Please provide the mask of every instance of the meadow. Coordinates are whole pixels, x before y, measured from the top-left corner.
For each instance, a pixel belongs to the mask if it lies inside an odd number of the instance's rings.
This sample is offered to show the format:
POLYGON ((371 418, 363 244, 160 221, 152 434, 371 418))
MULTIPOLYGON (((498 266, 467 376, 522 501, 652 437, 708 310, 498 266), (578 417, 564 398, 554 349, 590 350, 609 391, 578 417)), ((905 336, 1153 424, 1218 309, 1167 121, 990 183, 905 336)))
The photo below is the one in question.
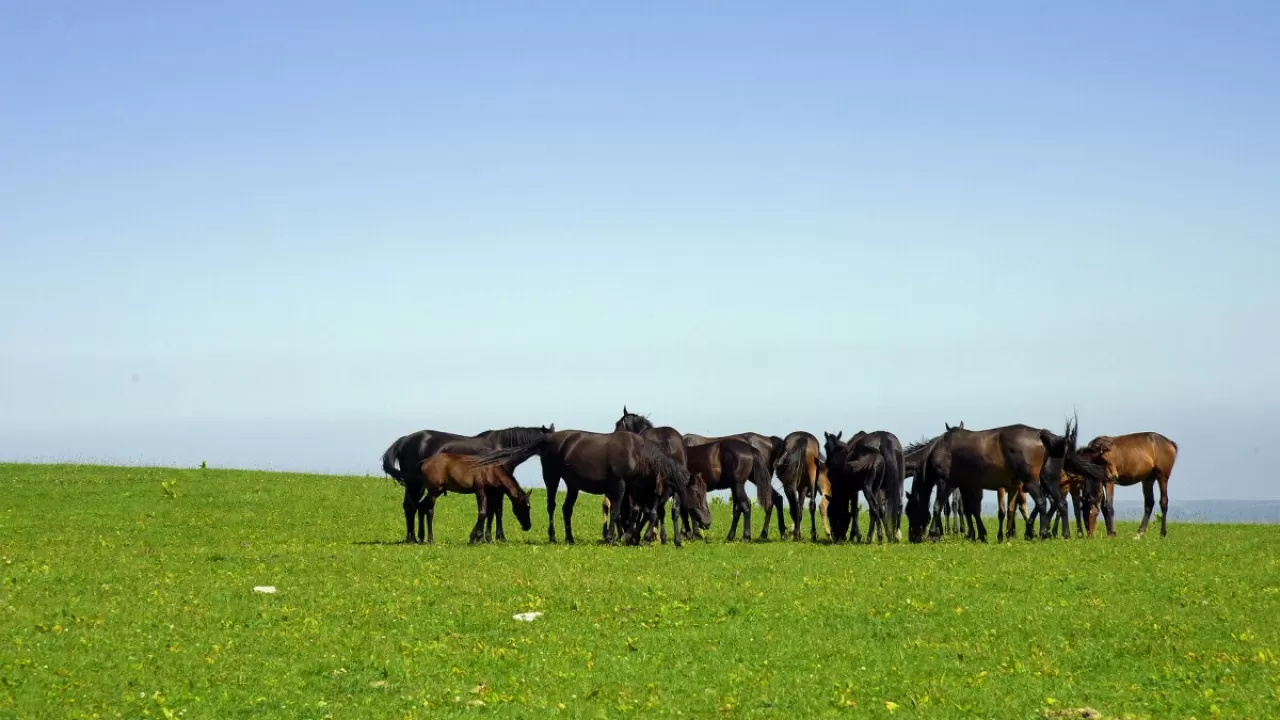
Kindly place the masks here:
POLYGON ((1107 718, 1280 717, 1280 529, 1270 526, 1171 524, 1169 536, 1133 540, 1135 523, 1121 523, 1119 538, 980 545, 955 539, 921 545, 845 546, 785 541, 727 545, 728 507, 716 505, 710 541, 675 547, 602 547, 598 498, 584 495, 575 512, 578 546, 547 545, 542 492, 534 497, 534 528, 525 534, 507 511, 507 545, 467 546, 475 506, 471 497, 448 495, 439 502, 435 546, 404 546, 400 487, 385 477, 340 477, 258 472, 0 464, 0 718, 427 718, 447 716, 562 717, 1065 717, 1091 707, 1107 718), (527 610, 544 613, 532 623, 511 618, 527 610))

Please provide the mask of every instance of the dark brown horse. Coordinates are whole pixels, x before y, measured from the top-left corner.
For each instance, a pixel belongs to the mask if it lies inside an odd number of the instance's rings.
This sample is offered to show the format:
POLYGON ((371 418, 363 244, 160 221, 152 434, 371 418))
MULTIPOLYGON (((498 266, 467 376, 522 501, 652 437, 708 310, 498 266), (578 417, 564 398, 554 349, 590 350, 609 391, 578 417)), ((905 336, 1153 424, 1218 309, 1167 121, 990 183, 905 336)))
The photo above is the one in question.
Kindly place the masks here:
POLYGON ((771 472, 768 463, 757 449, 740 439, 730 437, 711 442, 687 447, 688 468, 691 473, 705 479, 707 490, 730 490, 733 501, 733 518, 727 540, 734 541, 740 519, 744 522, 742 540, 749 541, 751 533, 751 502, 745 488, 747 482, 753 483, 756 487, 758 501, 767 508, 772 490, 770 483, 771 472))
POLYGON ((573 430, 564 430, 544 435, 528 445, 492 451, 479 458, 479 465, 503 464, 508 467, 515 467, 537 454, 541 459, 544 482, 547 488, 548 538, 553 544, 556 540, 554 526, 557 491, 563 479, 567 489, 563 512, 566 542, 573 543, 572 512, 580 492, 607 495, 610 501, 610 524, 606 531, 606 542, 615 542, 620 536, 623 498, 628 486, 661 488, 663 482, 675 483, 675 497, 681 502, 692 502, 689 471, 671 460, 661 448, 637 434, 629 432, 598 433, 573 430))
MULTIPOLYGON (((473 436, 467 436, 436 430, 423 430, 400 437, 388 447, 382 456, 383 471, 404 487, 403 505, 406 527, 406 543, 415 543, 414 518, 416 513, 418 523, 416 542, 423 542, 425 527, 424 517, 426 508, 422 506, 425 479, 421 472, 422 463, 437 453, 446 452, 464 455, 478 455, 499 449, 525 445, 555 430, 554 423, 547 427, 513 427, 497 430, 489 430, 473 436)), ((502 504, 500 499, 496 503, 497 536, 500 541, 505 539, 502 524, 502 504)), ((509 466, 507 472, 512 472, 515 466, 509 466)))
MULTIPOLYGON (((910 517, 916 484, 922 483, 922 471, 925 460, 943 436, 923 439, 904 448, 903 464, 905 476, 913 477, 912 493, 907 494, 907 513, 910 517)), ((953 532, 961 534, 964 514, 960 489, 939 484, 933 506, 933 522, 941 528, 944 515, 954 514, 953 532)), ((965 422, 961 421, 957 427, 963 430, 965 422)), ((946 429, 951 429, 951 425, 943 423, 946 429)))
POLYGON ((504 494, 511 499, 513 510, 523 530, 527 531, 531 528, 529 495, 520 488, 511 473, 499 465, 483 467, 475 465, 476 456, 442 452, 433 455, 421 464, 421 473, 424 478, 425 494, 421 504, 425 507, 428 543, 434 543, 433 526, 436 499, 448 492, 475 495, 477 504, 477 519, 469 541, 473 544, 483 539, 487 542, 491 539, 484 531, 485 522, 495 513, 494 505, 500 505, 504 494))
MULTIPOLYGON (((1142 483, 1144 496, 1144 516, 1136 537, 1144 537, 1155 504, 1153 486, 1158 484, 1160 492, 1161 522, 1161 536, 1167 535, 1168 482, 1177 457, 1178 447, 1175 442, 1157 432, 1142 432, 1116 436, 1100 436, 1091 441, 1081 454, 1105 468, 1105 476, 1097 485, 1087 482, 1086 502, 1100 502, 1109 537, 1115 535, 1113 502, 1115 485, 1127 486, 1142 483), (1105 483, 1105 494, 1100 486, 1105 483)), ((1089 535, 1093 536, 1096 520, 1091 515, 1089 535)))
MULTIPOLYGON (((786 451, 786 441, 778 436, 768 436, 752 432, 744 432, 733 435, 714 437, 710 437, 687 433, 683 438, 687 451, 696 446, 733 438, 748 443, 761 455, 767 465, 768 477, 766 484, 771 490, 760 503, 766 514, 760 537, 767 538, 769 519, 775 506, 779 507, 778 522, 779 533, 785 535, 785 520, 782 514, 783 500, 781 493, 771 487, 773 473, 786 451)), ((709 486, 712 481, 708 478, 709 486)))
MULTIPOLYGON (((615 424, 615 431, 629 431, 640 435, 664 448, 669 456, 682 466, 687 466, 685 445, 682 435, 670 426, 655 427, 648 417, 629 412, 624 404, 622 415, 615 424)), ((696 531, 696 523, 691 523, 689 514, 692 509, 682 505, 682 518, 686 534, 692 536, 696 531)), ((607 517, 609 513, 609 501, 607 497, 602 502, 602 512, 607 517)), ((651 535, 654 529, 650 528, 651 535)))
MULTIPOLYGON (((1016 491, 1020 484, 1034 499, 1040 523, 1040 538, 1049 538, 1046 495, 1065 516, 1065 503, 1059 484, 1063 467, 1088 476, 1101 476, 1101 468, 1080 458, 1076 451, 1077 425, 1069 419, 1065 432, 1060 436, 1046 430, 1023 425, 1013 425, 978 431, 950 427, 938 440, 923 463, 920 481, 913 483, 912 498, 908 508, 911 542, 922 541, 930 519, 926 506, 929 494, 935 485, 959 488, 965 498, 966 512, 977 521, 979 540, 986 542, 986 529, 976 505, 980 504, 982 490, 1004 489, 1016 491)), ((1004 528, 1002 524, 998 530, 1000 541, 1004 540, 1004 528)), ((1069 533, 1064 523, 1063 536, 1069 538, 1069 533)), ((938 526, 932 533, 936 537, 942 530, 938 526)))
POLYGON ((857 492, 861 492, 867 499, 871 520, 866 542, 871 542, 873 533, 882 540, 887 536, 891 543, 901 539, 900 526, 903 488, 906 462, 901 444, 895 434, 885 431, 857 432, 846 442, 841 441, 842 431, 834 435, 825 432, 828 471, 836 495, 842 499, 837 505, 838 525, 833 520, 833 531, 837 539, 842 538, 846 514, 853 522, 853 539, 859 541, 857 492), (849 506, 843 497, 852 499, 852 510, 845 510, 849 506))
POLYGON ((789 434, 785 439, 786 451, 776 469, 789 505, 792 523, 792 539, 799 540, 802 521, 802 505, 808 500, 811 522, 811 540, 816 542, 816 511, 818 488, 818 466, 821 454, 817 438, 806 432, 798 431, 789 434))

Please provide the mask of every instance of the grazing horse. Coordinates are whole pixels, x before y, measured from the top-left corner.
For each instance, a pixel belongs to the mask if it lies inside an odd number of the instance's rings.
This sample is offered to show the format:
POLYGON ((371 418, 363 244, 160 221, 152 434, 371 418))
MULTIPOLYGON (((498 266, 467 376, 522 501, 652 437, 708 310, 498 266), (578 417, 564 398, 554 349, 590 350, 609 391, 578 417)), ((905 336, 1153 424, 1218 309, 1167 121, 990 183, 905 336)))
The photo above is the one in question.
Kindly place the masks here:
POLYGON ((848 442, 841 442, 842 431, 834 435, 825 432, 828 471, 832 476, 833 494, 838 498, 835 504, 837 522, 832 522, 835 539, 843 539, 846 513, 851 516, 854 541, 861 541, 861 534, 858 528, 858 513, 857 494, 859 489, 867 499, 871 520, 866 542, 871 542, 873 532, 882 540, 887 535, 891 543, 900 540, 901 503, 905 472, 905 458, 900 441, 893 434, 886 431, 867 433, 860 431, 851 436, 848 442))
MULTIPOLYGON (((544 435, 527 445, 491 451, 478 459, 478 465, 502 464, 512 469, 537 454, 541 459, 544 483, 547 489, 548 542, 556 542, 554 526, 557 493, 562 479, 567 488, 563 511, 566 542, 573 543, 572 512, 580 492, 607 495, 610 501, 610 523, 605 534, 606 543, 618 540, 624 495, 629 484, 651 484, 655 487, 668 478, 687 493, 689 488, 688 471, 670 459, 662 449, 637 434, 629 432, 600 433, 572 430, 564 430, 544 435)), ((680 497, 681 502, 689 501, 689 497, 680 497)))
MULTIPOLYGON (((1105 468, 1105 478, 1094 483, 1094 478, 1087 478, 1086 503, 1090 503, 1095 499, 1100 502, 1109 537, 1114 535, 1114 489, 1116 485, 1127 486, 1142 483, 1144 495, 1144 515, 1137 536, 1144 538, 1154 505, 1153 485, 1158 484, 1160 492, 1161 522, 1161 537, 1167 535, 1168 483, 1178 452, 1177 444, 1162 434, 1155 432, 1142 432, 1115 436, 1100 436, 1092 440, 1081 454, 1105 468), (1105 495, 1099 486, 1105 483, 1105 495)), ((1092 537, 1096 524, 1096 515, 1090 519, 1089 533, 1092 537)))
MULTIPOLYGON (((632 544, 638 544, 647 524, 651 532, 656 525, 660 528, 660 540, 664 545, 666 541, 665 519, 661 516, 668 501, 672 502, 671 512, 674 544, 681 548, 683 535, 678 522, 683 512, 692 517, 697 527, 707 529, 711 524, 706 484, 701 475, 691 477, 685 467, 677 464, 667 458, 673 473, 644 474, 633 477, 627 480, 623 502, 624 510, 630 517, 624 524, 625 531, 632 544)), ((641 454, 662 454, 662 447, 648 441, 641 454)))
MULTIPOLYGON (((473 436, 466 436, 437 430, 423 430, 400 437, 389 446, 382 456, 383 471, 404 487, 403 505, 406 527, 406 543, 415 543, 414 518, 416 513, 418 524, 416 542, 422 543, 425 529, 424 517, 425 509, 421 504, 425 488, 425 480, 421 472, 422 463, 437 453, 444 452, 467 455, 478 455, 498 449, 525 445, 555 431, 554 423, 547 427, 513 427, 497 430, 489 430, 473 436)), ((502 503, 499 497, 496 507, 498 540, 505 540, 502 523, 502 503)), ((507 468, 508 472, 514 471, 514 466, 507 468)))
MULTIPOLYGON (((1061 495, 1059 480, 1063 468, 1092 477, 1102 477, 1102 468, 1080 458, 1076 451, 1077 425, 1069 419, 1063 436, 1056 435, 1050 431, 1022 425, 1012 425, 978 431, 949 427, 936 443, 922 466, 922 482, 913 483, 912 492, 915 502, 909 503, 909 528, 912 542, 921 542, 930 519, 925 504, 934 485, 959 488, 964 496, 967 514, 976 520, 979 540, 986 542, 986 528, 975 505, 980 502, 982 490, 1016 490, 1020 484, 1032 495, 1040 521, 1040 538, 1049 538, 1046 494, 1065 516, 1065 501, 1061 495)), ((998 528, 999 542, 1004 540, 1004 526, 998 528)), ((1064 525, 1063 536, 1069 538, 1069 533, 1064 525)))
MULTIPOLYGON (((904 448, 903 463, 904 475, 913 477, 912 493, 907 495, 907 514, 909 519, 916 499, 915 491, 918 484, 923 483, 922 475, 924 462, 943 436, 923 439, 904 448)), ((962 533, 963 511, 962 498, 960 489, 946 486, 939 482, 932 512, 932 523, 942 528, 942 518, 948 512, 954 515, 953 533, 958 534, 962 533)), ((965 428, 962 420, 956 427, 960 429, 965 428)), ((944 427, 948 430, 953 428, 945 422, 944 427)), ((923 501, 927 503, 928 498, 926 494, 923 501)))
POLYGON ((511 473, 502 466, 478 467, 473 456, 445 452, 435 454, 421 463, 420 470, 424 480, 425 495, 421 504, 425 510, 427 529, 427 543, 434 543, 433 524, 436 500, 440 496, 450 492, 475 495, 478 513, 476 523, 471 533, 470 543, 474 544, 483 538, 488 543, 491 539, 484 530, 485 522, 496 512, 491 502, 500 506, 503 493, 511 499, 513 510, 523 530, 527 532, 531 528, 529 495, 519 487, 511 473))
POLYGON ((787 449, 776 469, 789 505, 792 522, 792 538, 800 541, 803 503, 808 500, 811 519, 811 540, 816 542, 816 510, 819 479, 820 448, 816 437, 806 432, 798 431, 790 434, 784 439, 787 449))
POLYGON ((687 447, 688 468, 691 473, 705 479, 707 490, 730 490, 733 501, 733 518, 727 540, 734 541, 740 519, 744 521, 742 541, 751 541, 751 503, 744 486, 750 480, 756 487, 758 500, 763 507, 769 502, 772 489, 770 484, 771 472, 769 464, 757 449, 743 440, 731 437, 715 441, 687 447))
MULTIPOLYGON (((629 431, 640 435, 664 448, 669 456, 682 466, 687 466, 685 445, 682 435, 670 426, 655 427, 648 417, 629 412, 624 404, 622 415, 615 425, 615 431, 629 431)), ((682 517, 685 529, 692 535, 693 529, 690 525, 689 515, 691 508, 682 505, 682 517)), ((609 501, 607 497, 602 502, 602 513, 607 518, 609 514, 609 501)), ((654 528, 650 528, 651 540, 654 528)))
MULTIPOLYGON (((695 434, 684 434, 683 439, 687 450, 693 447, 732 438, 748 443, 758 452, 765 461, 769 475, 766 483, 770 488, 770 492, 762 497, 760 504, 765 511, 765 519, 760 536, 763 539, 767 538, 769 520, 774 506, 779 507, 778 520, 778 529, 780 534, 785 534, 785 520, 782 514, 783 500, 781 493, 771 488, 772 477, 774 470, 781 461, 786 451, 786 440, 776 436, 767 436, 752 432, 744 432, 733 435, 716 437, 708 437, 695 434)), ((709 487, 712 481, 708 479, 709 487)))

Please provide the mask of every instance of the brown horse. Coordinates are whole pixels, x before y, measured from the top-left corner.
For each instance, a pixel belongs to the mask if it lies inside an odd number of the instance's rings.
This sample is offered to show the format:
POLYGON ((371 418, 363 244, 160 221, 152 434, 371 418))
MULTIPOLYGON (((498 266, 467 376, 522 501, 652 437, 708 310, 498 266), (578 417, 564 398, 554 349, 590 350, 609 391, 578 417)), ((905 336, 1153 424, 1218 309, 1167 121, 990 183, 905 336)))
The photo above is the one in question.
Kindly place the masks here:
POLYGON ((610 501, 610 522, 605 534, 605 542, 614 543, 620 538, 623 498, 630 484, 638 488, 638 493, 644 494, 644 488, 661 488, 664 481, 674 484, 675 509, 682 503, 694 504, 688 470, 674 462, 660 447, 637 434, 629 432, 598 433, 573 430, 565 430, 545 435, 525 446, 495 450, 480 457, 476 463, 483 465, 501 464, 512 469, 537 454, 541 459, 544 483, 547 489, 548 542, 556 542, 554 527, 556 498, 561 480, 565 482, 567 489, 563 512, 566 542, 573 543, 572 512, 580 492, 607 495, 610 501))
MULTIPOLYGON (((445 452, 468 455, 477 455, 503 448, 525 445, 556 430, 553 424, 548 427, 511 427, 499 430, 489 430, 473 436, 466 436, 437 430, 423 430, 400 437, 389 446, 382 456, 383 471, 404 487, 403 507, 406 526, 406 543, 415 543, 414 520, 416 513, 418 525, 415 542, 423 542, 425 527, 425 507, 421 506, 424 490, 425 479, 420 472, 422 463, 436 453, 445 452)), ((497 536, 500 541, 505 539, 502 523, 502 504, 500 499, 496 502, 497 536)), ((508 472, 514 471, 514 466, 507 468, 508 472)))
POLYGON ((484 531, 484 523, 494 514, 494 505, 500 505, 503 493, 511 499, 513 510, 523 530, 527 531, 531 528, 529 495, 519 487, 511 473, 501 466, 478 467, 473 456, 446 452, 434 454, 420 464, 420 468, 424 481, 425 496, 421 504, 425 507, 428 543, 434 543, 433 526, 436 499, 448 492, 476 495, 478 516, 469 540, 473 544, 483 539, 487 542, 491 539, 484 531))
MULTIPOLYGON (((792 522, 792 538, 800 541, 803 503, 808 500, 811 519, 811 540, 816 542, 816 510, 819 479, 820 448, 817 438, 806 432, 798 431, 789 434, 784 440, 787 448, 776 469, 789 505, 792 522)), ((824 505, 824 525, 826 520, 824 505)))
MULTIPOLYGON (((786 451, 786 440, 777 436, 768 436, 752 432, 744 432, 733 435, 714 437, 710 437, 687 433, 683 437, 687 451, 696 446, 717 442, 728 439, 736 439, 747 443, 753 447, 765 461, 768 472, 766 484, 770 489, 760 504, 765 511, 765 520, 760 535, 761 539, 767 538, 769 520, 774 506, 779 507, 778 520, 778 529, 780 534, 785 535, 785 520, 782 514, 783 500, 781 493, 771 487, 773 473, 786 451)), ((709 487, 713 482, 708 478, 709 487)))
POLYGON ((740 519, 744 522, 742 541, 751 541, 751 503, 744 486, 749 481, 756 485, 758 502, 763 506, 769 505, 772 488, 770 484, 771 470, 766 460, 756 448, 741 439, 730 437, 706 443, 687 447, 688 468, 691 473, 705 479, 707 490, 730 490, 733 501, 733 518, 727 540, 734 541, 740 519))
MULTIPOLYGON (((1144 537, 1154 506, 1153 486, 1158 484, 1160 492, 1161 522, 1161 536, 1167 536, 1168 482, 1177 457, 1178 447, 1175 442, 1158 432, 1141 432, 1116 436, 1100 436, 1091 441, 1082 452, 1084 456, 1105 467, 1105 479, 1086 492, 1087 502, 1100 501, 1109 537, 1115 535, 1113 502, 1115 485, 1129 486, 1142 483, 1144 496, 1144 515, 1136 537, 1144 537), (1098 485, 1105 484, 1105 495, 1098 485)), ((1096 514, 1090 518, 1089 535, 1093 535, 1096 524, 1096 514)))
POLYGON ((829 506, 832 501, 832 489, 828 469, 825 461, 818 459, 817 464, 817 491, 822 495, 819 504, 819 513, 824 526, 825 537, 831 539, 833 534, 828 514, 829 506))
MULTIPOLYGON (((939 484, 933 506, 933 523, 942 528, 944 516, 954 515, 951 533, 961 534, 965 516, 960 489, 939 484)), ((943 436, 939 435, 933 438, 926 438, 911 444, 903 449, 903 461, 904 477, 909 476, 913 478, 912 492, 914 493, 916 484, 922 482, 923 463, 943 436)), ((907 494, 908 516, 913 500, 913 495, 907 494)), ((961 430, 965 428, 962 420, 956 427, 961 430)), ((944 427, 948 430, 953 428, 945 422, 944 427)))
MULTIPOLYGON (((950 428, 939 438, 922 466, 922 480, 914 483, 908 509, 911 542, 922 541, 930 519, 926 505, 933 486, 957 487, 965 497, 966 512, 977 521, 979 540, 986 542, 986 528, 975 505, 981 501, 981 490, 1016 490, 1020 484, 1034 499, 1040 522, 1040 538, 1049 538, 1046 495, 1064 516, 1066 510, 1059 483, 1063 467, 1090 477, 1102 477, 1102 468, 1080 458, 1076 451, 1077 425, 1069 419, 1063 436, 1045 430, 1024 425, 1012 425, 978 431, 950 428)), ((998 527, 999 541, 1003 541, 1005 527, 998 527)), ((1064 523, 1063 538, 1071 537, 1064 523)), ((941 534, 941 527, 931 531, 935 537, 941 534)))
MULTIPOLYGON (((615 431, 629 431, 640 435, 664 448, 672 459, 681 465, 687 467, 685 443, 680 433, 670 426, 655 427, 648 417, 629 412, 624 404, 622 415, 615 424, 615 431)), ((682 506, 682 518, 687 537, 696 534, 696 527, 691 525, 689 514, 692 508, 682 506)), ((609 514, 609 501, 607 497, 602 502, 602 512, 606 520, 609 514)), ((649 540, 652 541, 655 529, 651 527, 649 540)), ((665 529, 665 520, 661 528, 665 529)))

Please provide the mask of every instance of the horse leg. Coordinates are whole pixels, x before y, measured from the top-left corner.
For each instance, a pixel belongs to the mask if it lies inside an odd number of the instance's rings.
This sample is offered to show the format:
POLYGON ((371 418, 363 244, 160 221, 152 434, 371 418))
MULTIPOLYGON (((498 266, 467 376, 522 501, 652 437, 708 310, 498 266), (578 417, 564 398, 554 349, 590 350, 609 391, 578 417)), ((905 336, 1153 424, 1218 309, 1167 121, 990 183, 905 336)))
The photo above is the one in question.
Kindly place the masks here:
MULTIPOLYGON (((426 543, 434 543, 433 525, 436 497, 428 493, 419 504, 423 509, 425 514, 427 537, 426 543)), ((409 542, 413 542, 412 538, 409 542)))
POLYGON ((1083 514, 1083 497, 1081 488, 1077 486, 1071 490, 1071 500, 1072 508, 1076 521, 1076 533, 1078 538, 1082 538, 1085 536, 1083 514))
POLYGON ((772 507, 776 509, 777 516, 778 530, 780 539, 786 539, 786 533, 784 513, 785 508, 783 494, 774 488, 771 493, 772 499, 772 507))
POLYGON ((1141 538, 1145 536, 1150 517, 1153 511, 1155 503, 1154 494, 1154 482, 1150 479, 1146 479, 1142 483, 1144 498, 1144 515, 1138 531, 1138 537, 1141 538))
POLYGON ((1006 538, 1011 538, 1014 531, 1012 514, 1008 513, 1006 507, 1008 494, 1006 488, 999 488, 997 491, 997 540, 998 544, 1003 543, 1006 538), (1006 527, 1009 529, 1006 534, 1006 527))
MULTIPOLYGON (((573 508, 576 503, 579 493, 578 489, 571 483, 566 483, 566 496, 562 508, 563 521, 565 530, 565 543, 574 544, 571 521, 573 508)), ((611 503, 610 520, 610 525, 612 525, 616 516, 620 511, 620 500, 610 499, 611 503)), ((606 529, 606 542, 610 541, 608 529, 606 529)))
POLYGON ((483 527, 485 518, 488 514, 487 495, 481 488, 475 493, 477 508, 477 520, 470 536, 469 544, 475 544, 483 539, 483 527))
MULTIPOLYGON (((817 542, 817 533, 816 529, 817 523, 817 498, 818 492, 816 487, 810 489, 807 499, 811 521, 811 542, 817 542)), ((825 511, 824 506, 824 525, 826 524, 825 511)))
MULTIPOLYGON (((417 515, 422 496, 422 488, 418 484, 406 481, 404 485, 404 492, 403 507, 406 525, 405 543, 411 544, 415 543, 415 516, 417 515)), ((420 535, 416 542, 423 542, 420 535)))
POLYGON ((852 509, 850 514, 851 530, 849 536, 850 542, 862 543, 862 533, 860 527, 860 515, 861 511, 859 494, 856 489, 852 495, 851 501, 852 503, 852 509))
MULTIPOLYGON (((1035 505, 1035 509, 1032 514, 1039 518, 1040 528, 1040 539, 1046 539, 1050 537, 1047 518, 1047 506, 1045 493, 1038 479, 1031 482, 1024 482, 1024 487, 1033 498, 1035 505)), ((1034 521, 1028 520, 1028 530, 1030 531, 1034 521)))
MULTIPOLYGON (((798 541, 800 540, 800 527, 802 523, 802 516, 801 505, 802 499, 797 488, 785 488, 786 496, 786 500, 791 520, 791 530, 790 534, 792 539, 798 541)), ((782 511, 780 506, 779 510, 780 516, 782 511)))
POLYGON ((558 471, 548 468, 544 463, 543 474, 544 484, 547 491, 546 507, 548 515, 548 542, 552 544, 556 543, 555 522, 556 498, 561 480, 558 471))
POLYGON ((744 489, 739 485, 735 484, 731 489, 731 500, 733 508, 733 513, 731 525, 725 542, 731 542, 735 540, 742 510, 742 504, 741 497, 744 493, 744 489))
POLYGON ((978 540, 984 544, 988 542, 988 537, 984 522, 981 516, 981 503, 983 492, 981 489, 974 491, 971 497, 971 504, 972 506, 970 510, 971 516, 976 522, 978 540))
MULTIPOLYGON (((505 536, 503 520, 504 514, 505 491, 500 488, 495 488, 492 500, 493 504, 490 515, 490 520, 496 524, 496 537, 497 541, 505 543, 507 540, 505 536)), ((488 530, 485 536, 489 536, 488 530)))
POLYGON ((1109 538, 1117 535, 1115 528, 1114 521, 1114 496, 1115 486, 1114 481, 1107 481, 1105 489, 1105 502, 1103 508, 1104 519, 1109 538))
POLYGON ((1158 479, 1158 483, 1160 494, 1161 522, 1161 537, 1167 536, 1168 493, 1167 487, 1169 478, 1161 476, 1158 479))

